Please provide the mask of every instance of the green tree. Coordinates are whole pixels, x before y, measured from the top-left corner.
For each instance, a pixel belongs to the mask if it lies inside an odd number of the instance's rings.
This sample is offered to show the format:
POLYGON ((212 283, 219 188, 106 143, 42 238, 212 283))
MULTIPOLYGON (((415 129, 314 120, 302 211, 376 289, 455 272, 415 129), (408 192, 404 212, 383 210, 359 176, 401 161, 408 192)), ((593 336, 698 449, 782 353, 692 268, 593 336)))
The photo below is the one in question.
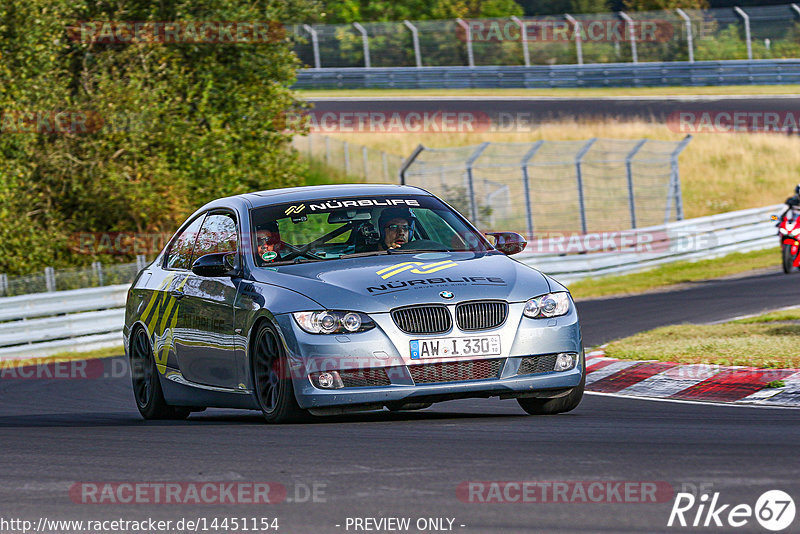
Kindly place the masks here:
POLYGON ((464 18, 484 18, 520 16, 524 13, 522 7, 513 0, 346 0, 323 0, 321 22, 329 23, 378 22, 401 21, 405 19, 414 20, 422 20, 464 18))
POLYGON ((594 13, 604 13, 612 11, 611 5, 609 0, 569 0, 569 10, 570 14, 585 13, 589 14, 594 13))
POLYGON ((707 0, 623 0, 625 10, 637 11, 673 10, 677 8, 688 9, 706 9, 710 6, 707 0))
POLYGON ((7 0, 0 8, 0 105, 6 119, 24 111, 46 112, 78 110, 102 119, 102 128, 96 131, 2 133, 0 139, 0 237, 4 244, 0 272, 38 271, 41 265, 61 265, 94 258, 75 255, 70 249, 70 236, 78 232, 134 231, 139 232, 169 232, 194 209, 218 196, 296 184, 302 169, 289 145, 293 131, 285 131, 283 116, 302 107, 290 90, 298 66, 288 38, 279 36, 264 43, 107 44, 77 40, 67 28, 77 21, 298 21, 312 19, 314 5, 306 0, 264 0, 245 4, 231 0, 221 2, 184 0, 167 4, 153 0, 121 0, 113 3, 79 2, 68 0, 7 0))

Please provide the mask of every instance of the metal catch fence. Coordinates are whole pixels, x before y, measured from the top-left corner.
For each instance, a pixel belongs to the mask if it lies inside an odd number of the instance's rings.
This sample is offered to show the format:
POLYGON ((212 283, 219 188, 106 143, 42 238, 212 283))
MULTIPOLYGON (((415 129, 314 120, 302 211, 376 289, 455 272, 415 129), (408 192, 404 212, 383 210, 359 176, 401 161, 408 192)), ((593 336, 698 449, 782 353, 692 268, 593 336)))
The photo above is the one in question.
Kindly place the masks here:
POLYGON ((89 268, 73 268, 55 269, 51 267, 45 267, 40 273, 18 276, 9 276, 5 274, 0 274, 0 297, 23 295, 35 293, 52 292, 95 287, 109 286, 123 284, 130 284, 138 273, 148 264, 145 256, 137 256, 137 261, 132 263, 111 264, 93 263, 89 268))
POLYGON ((800 57, 800 5, 793 4, 700 10, 681 9, 656 11, 603 13, 538 17, 455 20, 405 21, 374 23, 295 25, 291 29, 298 38, 295 50, 302 61, 314 69, 357 67, 400 67, 587 64, 594 63, 700 61, 744 59, 771 59, 800 57))
POLYGON ((395 183, 404 159, 400 156, 382 151, 369 147, 355 144, 322 134, 311 133, 304 136, 295 135, 291 142, 302 158, 318 160, 328 166, 339 170, 348 176, 359 177, 369 182, 395 183))
POLYGON ((574 232, 581 233, 619 230, 662 224, 683 219, 678 157, 692 137, 688 136, 678 143, 648 139, 632 140, 604 139, 595 138, 582 141, 538 141, 534 143, 486 143, 465 147, 434 149, 420 145, 408 159, 400 172, 401 183, 420 186, 442 198, 482 229, 515 230, 531 236, 549 232, 574 232))

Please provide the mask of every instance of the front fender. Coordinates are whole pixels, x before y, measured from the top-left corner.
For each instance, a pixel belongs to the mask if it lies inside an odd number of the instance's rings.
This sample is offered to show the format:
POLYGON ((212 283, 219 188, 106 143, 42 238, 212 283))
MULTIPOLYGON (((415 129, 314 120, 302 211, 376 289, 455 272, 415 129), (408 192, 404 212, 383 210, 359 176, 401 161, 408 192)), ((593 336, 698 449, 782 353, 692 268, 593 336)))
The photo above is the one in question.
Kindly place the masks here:
POLYGON ((281 336, 284 346, 288 349, 286 334, 274 316, 290 313, 296 311, 319 310, 324 309, 321 305, 312 299, 302 294, 292 290, 269 284, 243 280, 239 285, 235 304, 234 319, 234 332, 237 355, 236 361, 240 363, 239 376, 246 377, 244 384, 240 384, 240 388, 253 389, 250 356, 250 343, 255 333, 255 327, 263 320, 267 320, 275 326, 281 336))

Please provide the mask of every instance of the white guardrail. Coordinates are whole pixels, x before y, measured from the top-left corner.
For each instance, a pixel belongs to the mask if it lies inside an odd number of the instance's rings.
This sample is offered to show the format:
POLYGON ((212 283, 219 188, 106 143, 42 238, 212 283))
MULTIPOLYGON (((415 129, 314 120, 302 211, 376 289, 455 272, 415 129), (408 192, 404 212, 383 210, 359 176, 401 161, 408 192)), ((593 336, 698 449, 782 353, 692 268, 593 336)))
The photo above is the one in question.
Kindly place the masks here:
MULTIPOLYGON (((778 246, 777 230, 771 216, 783 212, 784 204, 762 207, 673 222, 668 224, 613 233, 580 235, 533 240, 517 258, 524 263, 540 270, 565 283, 570 283, 581 279, 630 273, 677 261, 690 261, 715 258, 734 252, 745 252, 778 246), (619 246, 616 251, 596 252, 604 243, 619 246)), ((779 262, 779 257, 776 253, 776 266, 779 262)))
MULTIPOLYGON (((783 204, 669 223, 665 225, 608 234, 590 234, 579 236, 552 237, 531 242, 525 252, 515 257, 567 284, 583 278, 633 272, 676 261, 707 259, 735 252, 742 252, 772 247, 778 244, 777 231, 769 216, 782 212, 783 204), (618 244, 620 250, 609 252, 594 252, 605 242, 618 244), (543 252, 530 252, 532 248, 543 252)), ((0 361, 46 356, 62 352, 83 351, 110 346, 120 346, 122 342, 121 328, 124 320, 127 285, 110 286, 0 298, 0 361)), ((776 266, 780 259, 776 252, 776 266)))
POLYGON ((63 352, 75 352, 122 345, 122 327, 124 320, 126 295, 129 286, 125 284, 0 298, 0 358, 0 360, 20 359, 45 356, 63 352))

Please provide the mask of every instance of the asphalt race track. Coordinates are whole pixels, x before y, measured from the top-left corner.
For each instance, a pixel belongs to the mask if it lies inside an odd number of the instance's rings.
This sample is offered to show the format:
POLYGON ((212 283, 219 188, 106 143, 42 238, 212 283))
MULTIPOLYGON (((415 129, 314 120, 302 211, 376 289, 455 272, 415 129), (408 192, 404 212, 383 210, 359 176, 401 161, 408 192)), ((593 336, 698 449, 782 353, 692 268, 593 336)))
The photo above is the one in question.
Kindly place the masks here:
MULTIPOLYGON (((283 533, 354 532, 345 528, 347 517, 387 517, 454 518, 453 531, 468 533, 564 531, 618 532, 731 531, 730 527, 697 529, 667 528, 673 497, 654 503, 464 503, 456 493, 459 484, 470 481, 655 481, 669 484, 675 492, 703 488, 707 493, 719 492, 719 504, 753 504, 766 490, 781 489, 800 499, 800 462, 796 459, 800 437, 800 410, 672 403, 587 395, 578 410, 555 417, 526 417, 514 401, 468 400, 440 404, 420 412, 359 414, 325 419, 311 425, 266 426, 255 412, 208 410, 182 422, 143 422, 136 411, 127 374, 113 373, 113 377, 81 380, 0 379, 0 453, 3 459, 0 475, 0 517, 30 519, 163 519, 231 517, 277 517, 283 533), (287 501, 270 505, 122 504, 85 504, 71 500, 69 490, 77 482, 160 482, 278 482, 288 488, 287 501), (317 501, 306 495, 316 483, 317 501)), ((694 284, 681 291, 578 303, 587 345, 657 325, 686 321, 711 321, 797 303, 799 278, 776 273, 752 277, 694 284)), ((753 518, 740 532, 764 532, 753 518)), ((107 368, 125 366, 121 358, 104 362, 107 368)), ((686 515, 692 521, 696 508, 686 515)))
POLYGON ((800 97, 793 95, 776 95, 756 96, 743 96, 617 97, 582 98, 574 97, 529 97, 509 96, 487 97, 444 97, 440 96, 425 98, 407 96, 399 97, 333 97, 327 98, 310 96, 305 99, 314 104, 314 109, 317 114, 328 112, 373 112, 384 113, 431 112, 444 111, 453 112, 484 113, 496 117, 505 114, 505 118, 500 118, 498 127, 502 130, 509 117, 535 124, 550 120, 583 118, 632 120, 637 118, 649 121, 664 122, 676 112, 708 113, 721 112, 741 112, 745 113, 768 112, 796 112, 800 107, 800 97))

